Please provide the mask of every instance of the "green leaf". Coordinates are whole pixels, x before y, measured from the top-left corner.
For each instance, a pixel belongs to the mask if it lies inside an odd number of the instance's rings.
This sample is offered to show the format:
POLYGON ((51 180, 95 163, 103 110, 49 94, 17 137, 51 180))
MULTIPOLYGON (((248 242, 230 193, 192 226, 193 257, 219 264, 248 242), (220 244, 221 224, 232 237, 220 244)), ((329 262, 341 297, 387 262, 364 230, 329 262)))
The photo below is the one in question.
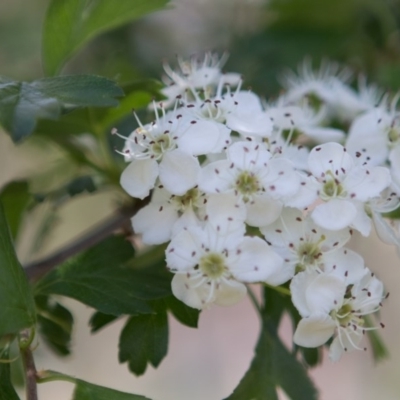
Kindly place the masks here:
POLYGON ((76 380, 76 386, 73 395, 73 400, 150 400, 149 398, 139 395, 131 394, 124 392, 119 391, 101 386, 96 385, 80 380, 76 380))
POLYGON ((10 376, 10 364, 5 360, 8 360, 8 351, 4 350, 0 352, 0 357, 2 362, 0 362, 0 400, 20 400, 12 384, 10 376))
POLYGON ((31 134, 34 130, 38 119, 44 119, 57 120, 65 110, 77 107, 106 107, 119 105, 116 97, 123 97, 123 91, 112 81, 102 77, 91 75, 75 75, 52 78, 47 78, 31 82, 23 82, 9 81, 0 83, 0 122, 16 143, 31 134))
POLYGON ((35 309, 31 290, 24 272, 18 260, 12 243, 12 239, 1 202, 0 203, 0 306, 0 337, 6 334, 11 334, 16 333, 25 328, 32 326, 36 322, 35 309))
POLYGON ((179 300, 174 296, 169 296, 165 301, 168 308, 179 322, 189 327, 196 328, 198 327, 198 322, 200 311, 196 309, 189 307, 179 300))
POLYGON ((156 306, 156 314, 142 315, 130 318, 121 332, 119 344, 119 360, 121 363, 128 362, 129 369, 136 375, 141 375, 145 372, 148 362, 156 368, 162 360, 166 356, 168 348, 168 321, 166 309, 159 304, 156 306))
POLYGON ((151 12, 161 9, 167 4, 169 0, 119 0, 115 2, 111 2, 108 0, 52 0, 49 6, 44 24, 43 39, 43 61, 46 74, 51 75, 55 75, 62 67, 67 60, 80 49, 90 40, 101 33, 127 23, 132 20, 137 19, 151 12))
POLYGON ((249 369, 237 388, 234 391, 226 400, 241 400, 245 399, 258 400, 279 400, 275 389, 280 386, 291 400, 308 400, 317 399, 317 393, 304 368, 286 348, 277 336, 273 326, 271 330, 270 322, 266 322, 263 326, 261 335, 256 348, 256 354, 249 369))
POLYGON ((284 345, 278 336, 277 330, 279 325, 280 320, 287 304, 290 300, 290 296, 284 296, 279 293, 266 289, 265 292, 265 307, 262 312, 263 321, 262 330, 255 351, 255 356, 248 371, 234 391, 226 400, 241 400, 245 399, 258 400, 278 400, 278 396, 276 390, 278 386, 282 389, 291 400, 310 400, 317 399, 317 392, 306 372, 305 368, 300 364, 296 358, 284 345))
POLYGON ((70 354, 71 337, 73 324, 73 317, 70 311, 59 303, 54 301, 46 296, 36 296, 36 301, 38 312, 38 320, 40 333, 41 333, 45 340, 56 353, 60 355, 66 355, 70 354))
POLYGON ((28 187, 27 181, 16 181, 10 183, 3 188, 0 194, 0 200, 2 203, 9 222, 9 226, 13 237, 15 239, 17 235, 20 224, 22 219, 23 213, 32 197, 29 192, 28 187))
POLYGON ((153 98, 154 99, 161 100, 163 97, 160 92, 164 85, 160 82, 153 79, 145 79, 122 86, 126 95, 120 102, 118 107, 107 110, 100 122, 100 123, 104 129, 108 128, 117 123, 118 121, 131 115, 133 109, 139 109, 147 106, 153 98))
POLYGON ((148 304, 148 300, 157 299, 170 295, 170 275, 157 270, 147 269, 136 270, 125 266, 127 262, 133 258, 134 252, 132 245, 123 237, 114 236, 105 240, 87 251, 70 260, 44 277, 37 285, 35 290, 37 294, 58 294, 70 297, 82 302, 106 314, 118 316, 125 314, 134 315, 153 312, 152 307, 148 304))
POLYGON ((110 315, 99 312, 95 312, 91 317, 89 321, 89 324, 91 328, 91 333, 94 333, 100 330, 113 322, 118 318, 114 315, 110 315))

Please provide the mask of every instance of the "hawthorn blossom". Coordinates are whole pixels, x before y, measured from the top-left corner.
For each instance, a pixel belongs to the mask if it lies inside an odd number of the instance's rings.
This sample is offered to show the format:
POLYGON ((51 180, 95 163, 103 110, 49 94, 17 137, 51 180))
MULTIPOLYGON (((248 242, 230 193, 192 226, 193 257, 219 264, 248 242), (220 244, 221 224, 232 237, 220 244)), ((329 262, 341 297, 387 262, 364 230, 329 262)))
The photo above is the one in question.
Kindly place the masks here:
MULTIPOLYGON (((177 195, 182 195, 197 184, 198 175, 200 171, 200 165, 198 160, 195 156, 203 154, 220 152, 229 136, 229 132, 223 132, 213 123, 209 121, 194 119, 190 116, 184 115, 177 110, 166 113, 163 108, 161 117, 155 109, 156 120, 149 124, 144 125, 138 120, 140 126, 127 138, 123 152, 126 160, 131 162, 121 175, 121 185, 132 197, 145 198, 154 187, 157 177, 170 193, 177 195)), ((119 135, 117 131, 113 129, 113 133, 119 135)))
POLYGON ((169 241, 173 234, 187 226, 196 223, 198 217, 201 215, 207 201, 204 193, 194 187, 181 196, 173 195, 161 187, 155 189, 150 203, 139 211, 132 219, 132 224, 134 232, 142 234, 142 242, 149 245, 160 244, 169 241))
MULTIPOLYGON (((245 232, 245 224, 237 218, 237 214, 228 215, 220 208, 221 213, 215 212, 205 225, 192 225, 183 230, 172 239, 166 250, 166 259, 168 267, 175 275, 172 281, 172 290, 174 295, 190 307, 201 309, 205 308, 212 304, 227 306, 240 301, 246 293, 246 287, 244 283, 264 281, 266 282, 278 272, 282 264, 282 259, 261 238, 244 236, 245 232)), ((219 207, 223 207, 222 202, 219 207)))
POLYGON ((296 329, 294 336, 294 343, 304 347, 317 347, 324 344, 334 335, 334 339, 330 347, 329 357, 333 361, 338 361, 344 351, 350 351, 356 349, 361 349, 359 345, 365 332, 371 328, 365 326, 364 316, 375 313, 380 309, 383 298, 383 285, 374 275, 367 270, 362 279, 350 287, 345 280, 331 274, 321 273, 314 271, 306 271, 295 276, 290 285, 293 303, 302 317, 296 329))
POLYGON ((270 152, 263 147, 262 143, 244 142, 240 141, 233 144, 227 150, 227 159, 210 163, 202 169, 199 179, 199 188, 207 193, 229 193, 246 206, 247 214, 246 222, 253 226, 261 226, 269 224, 278 218, 283 205, 281 199, 292 196, 298 191, 300 184, 297 174, 289 160, 281 158, 273 158, 270 152))
POLYGON ((389 170, 384 167, 368 167, 357 164, 344 147, 337 143, 329 143, 315 147, 311 152, 308 160, 309 170, 318 183, 318 191, 319 201, 311 207, 311 217, 316 224, 326 229, 333 230, 339 230, 351 225, 365 236, 369 234, 370 226, 364 225, 365 216, 364 203, 373 198, 379 196, 382 191, 390 185, 391 180, 389 170))
POLYGON ((167 98, 166 105, 167 107, 173 104, 177 96, 182 95, 186 89, 199 89, 206 90, 220 83, 234 86, 238 85, 241 80, 240 75, 235 73, 224 74, 220 71, 229 56, 225 53, 221 58, 215 53, 207 52, 202 60, 194 56, 189 60, 185 60, 180 57, 177 58, 179 69, 174 71, 167 62, 164 62, 164 70, 166 74, 163 80, 167 86, 161 91, 167 98))
POLYGON ((285 208, 282 212, 278 220, 272 224, 260 229, 267 241, 284 260, 284 264, 280 278, 275 284, 277 285, 285 282, 293 277, 297 273, 308 270, 315 270, 321 272, 332 272, 333 275, 346 276, 349 283, 354 283, 364 274, 364 263, 362 259, 358 254, 351 250, 343 247, 351 238, 352 229, 345 229, 337 231, 330 231, 322 228, 316 225, 309 216, 305 216, 298 210, 290 208, 285 208))

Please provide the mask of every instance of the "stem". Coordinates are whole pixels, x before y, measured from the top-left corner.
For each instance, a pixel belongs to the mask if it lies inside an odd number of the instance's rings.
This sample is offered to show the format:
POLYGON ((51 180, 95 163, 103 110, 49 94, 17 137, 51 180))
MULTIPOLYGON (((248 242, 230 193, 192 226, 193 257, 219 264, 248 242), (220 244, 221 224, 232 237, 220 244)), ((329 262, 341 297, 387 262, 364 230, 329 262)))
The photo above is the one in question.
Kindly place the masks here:
POLYGON ((76 379, 72 377, 55 371, 49 370, 45 370, 37 373, 37 382, 39 383, 43 383, 55 381, 62 381, 69 382, 74 384, 76 383, 76 379))
POLYGON ((291 290, 284 287, 280 286, 276 286, 270 285, 266 283, 264 283, 264 286, 285 295, 291 296, 291 290))
POLYGON ((32 340, 32 332, 26 330, 21 333, 21 340, 22 344, 20 347, 23 363, 25 371, 26 389, 26 400, 38 400, 37 387, 36 381, 37 373, 32 352, 30 347, 30 343, 32 340))
POLYGON ((247 285, 248 294, 251 301, 260 317, 261 317, 261 314, 262 310, 260 305, 254 292, 250 286, 251 285, 247 285))
POLYGON ((30 264, 25 267, 25 271, 30 281, 33 282, 37 280, 42 276, 57 266, 71 257, 97 244, 112 234, 116 230, 123 227, 129 222, 131 217, 148 203, 150 197, 145 198, 145 199, 137 201, 132 207, 119 209, 115 214, 70 244, 49 256, 36 262, 30 264))

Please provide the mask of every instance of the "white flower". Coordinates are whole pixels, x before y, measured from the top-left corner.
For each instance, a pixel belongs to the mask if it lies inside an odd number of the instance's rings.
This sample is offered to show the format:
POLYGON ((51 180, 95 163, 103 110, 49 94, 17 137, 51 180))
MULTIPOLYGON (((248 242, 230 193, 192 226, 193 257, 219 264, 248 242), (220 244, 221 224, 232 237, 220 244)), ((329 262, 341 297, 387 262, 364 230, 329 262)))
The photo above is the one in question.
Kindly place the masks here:
POLYGON ((199 188, 207 193, 230 193, 237 197, 238 201, 246 205, 247 211, 246 222, 253 226, 262 226, 273 222, 279 215, 283 204, 281 199, 292 196, 298 191, 300 184, 297 174, 289 160, 281 158, 273 158, 270 152, 265 149, 262 143, 246 142, 236 142, 227 149, 227 160, 221 160, 208 164, 202 169, 199 180, 199 188))
POLYGON ((173 71, 168 63, 164 63, 164 69, 167 75, 163 80, 168 86, 161 91, 167 97, 166 106, 173 104, 177 96, 182 95, 186 89, 200 89, 207 90, 211 86, 216 86, 219 82, 234 86, 238 85, 241 80, 240 75, 235 73, 226 74, 222 74, 221 69, 227 60, 228 56, 226 52, 220 59, 216 53, 207 52, 202 60, 194 56, 189 60, 185 60, 180 57, 178 59, 179 70, 173 71))
POLYGON ((391 181, 388 169, 384 167, 369 167, 357 165, 344 147, 336 143, 328 143, 316 147, 311 151, 308 161, 310 171, 319 183, 318 195, 320 200, 313 208, 311 215, 315 223, 324 228, 332 230, 339 230, 351 225, 364 235, 368 235, 370 227, 363 225, 365 214, 363 204, 373 198, 379 196, 382 190, 389 186, 391 181))
MULTIPOLYGON (((121 178, 121 185, 132 197, 145 198, 156 183, 157 176, 168 191, 173 194, 182 195, 196 185, 200 167, 198 160, 194 156, 210 153, 216 153, 220 152, 229 133, 222 132, 216 124, 210 121, 195 119, 176 110, 166 113, 162 110, 162 116, 158 116, 158 110, 155 111, 156 121, 143 126, 138 120, 140 126, 127 138, 123 153, 125 159, 132 162, 123 172, 121 178)), ((114 134, 124 137, 114 130, 114 134)))
POLYGON ((302 317, 294 334, 294 343, 304 347, 317 347, 323 344, 335 334, 335 337, 330 347, 330 360, 335 361, 339 360, 343 352, 360 349, 359 345, 365 331, 373 328, 365 327, 364 316, 374 313, 379 310, 383 296, 383 284, 372 274, 367 272, 360 281, 349 287, 346 282, 338 277, 331 274, 319 273, 315 271, 307 271, 299 274, 294 277, 291 284, 292 300, 302 317))
POLYGON ((286 96, 289 102, 297 102, 301 100, 305 97, 309 97, 315 104, 317 109, 325 104, 330 104, 335 101, 335 97, 332 91, 332 82, 336 81, 343 82, 348 82, 352 74, 350 70, 345 68, 340 69, 339 64, 324 61, 321 65, 319 70, 315 71, 312 68, 311 61, 308 59, 299 65, 297 75, 291 71, 286 73, 282 80, 282 84, 287 90, 286 96))
MULTIPOLYGON (((338 129, 323 126, 322 123, 325 116, 324 108, 317 113, 309 107, 307 103, 300 106, 281 106, 269 108, 266 112, 270 117, 273 122, 276 129, 281 133, 286 132, 291 140, 291 136, 303 135, 307 138, 317 143, 324 143, 332 141, 342 141, 345 136, 344 132, 338 129)), ((293 138, 296 140, 301 140, 301 138, 293 138)))
POLYGON ((200 210, 204 208, 207 201, 205 194, 200 191, 196 188, 191 189, 181 196, 172 195, 163 188, 155 188, 150 204, 140 210, 132 219, 132 224, 134 232, 142 235, 143 243, 150 245, 159 244, 169 241, 174 233, 196 222, 196 219, 199 214, 200 210))
POLYGON ((340 277, 346 277, 347 283, 354 283, 365 273, 363 260, 358 254, 353 251, 342 247, 349 241, 351 234, 351 229, 345 229, 338 231, 331 231, 321 228, 313 223, 310 217, 306 217, 298 210, 289 208, 285 208, 277 221, 270 225, 260 229, 267 241, 284 260, 284 265, 282 272, 281 281, 274 283, 277 285, 287 281, 296 273, 307 270, 313 270, 329 272, 340 277))
POLYGON ((213 215, 209 222, 204 227, 196 226, 190 226, 173 238, 166 251, 166 259, 168 267, 175 275, 172 281, 172 291, 175 296, 189 306, 200 309, 207 307, 213 303, 226 306, 238 302, 246 293, 246 286, 241 282, 252 282, 265 281, 278 272, 282 264, 282 259, 260 238, 244 237, 245 229, 244 223, 238 223, 235 217, 213 215))

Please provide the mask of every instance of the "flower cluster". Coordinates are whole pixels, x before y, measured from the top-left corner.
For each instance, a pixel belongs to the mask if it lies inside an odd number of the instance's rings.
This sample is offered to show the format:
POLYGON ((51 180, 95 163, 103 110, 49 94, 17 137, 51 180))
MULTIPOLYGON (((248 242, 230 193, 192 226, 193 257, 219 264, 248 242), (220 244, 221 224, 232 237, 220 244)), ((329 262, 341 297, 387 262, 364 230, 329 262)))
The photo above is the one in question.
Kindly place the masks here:
POLYGON ((380 309, 384 293, 383 285, 365 265, 360 255, 346 247, 354 231, 368 237, 373 225, 383 241, 399 245, 398 232, 382 215, 399 207, 400 187, 400 121, 395 106, 397 98, 392 101, 376 87, 367 85, 364 78, 360 78, 358 91, 348 84, 352 74, 332 64, 323 65, 317 73, 306 63, 295 73, 287 74, 283 82, 286 92, 273 102, 267 103, 250 90, 243 90, 241 75, 220 72, 225 59, 208 53, 203 60, 180 60, 176 71, 165 65, 169 86, 163 91, 167 99, 163 104, 151 104, 156 117, 152 123, 139 125, 126 139, 122 153, 129 164, 121 175, 121 185, 131 196, 142 199, 152 193, 151 201, 132 218, 133 230, 142 235, 143 243, 151 245, 169 242, 166 252, 167 267, 173 272, 172 291, 176 297, 191 307, 202 309, 214 304, 231 305, 243 298, 247 292, 246 284, 258 282, 274 286, 286 284, 290 289, 292 300, 301 317, 293 341, 302 347, 318 347, 331 339, 330 358, 338 361, 343 351, 358 349, 365 330, 377 328, 368 325, 366 317, 380 309))

